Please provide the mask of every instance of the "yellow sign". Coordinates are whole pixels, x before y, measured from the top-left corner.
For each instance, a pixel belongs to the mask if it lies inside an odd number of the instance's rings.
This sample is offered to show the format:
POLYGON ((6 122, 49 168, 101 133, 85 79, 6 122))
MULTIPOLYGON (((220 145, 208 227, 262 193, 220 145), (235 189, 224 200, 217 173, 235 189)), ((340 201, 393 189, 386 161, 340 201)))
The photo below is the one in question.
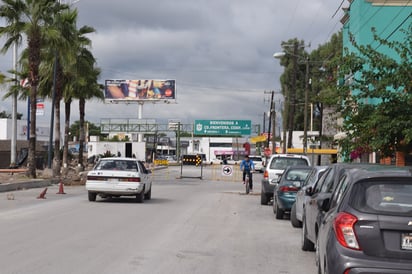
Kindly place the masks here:
MULTIPOLYGON (((314 149, 308 148, 307 150, 307 154, 337 154, 337 149, 314 149)), ((287 153, 291 153, 302 154, 303 152, 303 148, 287 148, 287 153)))
POLYGON ((167 167, 168 163, 168 160, 162 159, 156 159, 155 161, 154 159, 154 164, 157 165, 166 165, 167 167))
POLYGON ((252 143, 263 142, 267 140, 267 137, 265 135, 261 135, 259 136, 255 136, 250 138, 250 142, 252 143))

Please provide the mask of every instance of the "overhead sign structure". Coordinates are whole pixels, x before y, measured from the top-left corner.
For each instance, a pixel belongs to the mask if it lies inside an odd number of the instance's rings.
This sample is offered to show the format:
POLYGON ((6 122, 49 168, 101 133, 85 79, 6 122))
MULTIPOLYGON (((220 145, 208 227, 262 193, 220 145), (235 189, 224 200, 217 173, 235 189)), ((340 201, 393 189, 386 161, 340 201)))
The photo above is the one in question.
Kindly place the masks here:
POLYGON ((171 100, 176 99, 176 91, 175 80, 161 80, 143 79, 138 80, 105 80, 105 100, 110 102, 127 101, 127 102, 134 101, 161 100, 171 100))
POLYGON ((195 120, 194 131, 194 135, 231 135, 229 136, 238 135, 251 135, 251 120, 195 120))

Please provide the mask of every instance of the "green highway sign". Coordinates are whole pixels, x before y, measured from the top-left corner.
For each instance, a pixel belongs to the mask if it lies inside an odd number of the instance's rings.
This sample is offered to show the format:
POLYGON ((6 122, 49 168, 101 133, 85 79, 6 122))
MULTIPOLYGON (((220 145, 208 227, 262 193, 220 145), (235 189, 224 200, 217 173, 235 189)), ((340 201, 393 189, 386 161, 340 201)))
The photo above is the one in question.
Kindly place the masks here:
POLYGON ((251 120, 195 120, 194 129, 194 135, 229 135, 231 136, 236 135, 251 135, 251 120))

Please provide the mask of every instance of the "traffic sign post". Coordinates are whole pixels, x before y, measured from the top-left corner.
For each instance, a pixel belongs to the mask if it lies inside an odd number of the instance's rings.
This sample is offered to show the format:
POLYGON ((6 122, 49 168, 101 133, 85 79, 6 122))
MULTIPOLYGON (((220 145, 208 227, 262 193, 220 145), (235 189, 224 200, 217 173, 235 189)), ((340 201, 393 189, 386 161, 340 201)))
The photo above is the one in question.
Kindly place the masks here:
POLYGON ((233 170, 232 166, 228 165, 223 165, 222 168, 222 175, 225 176, 232 176, 233 174, 233 170))
POLYGON ((202 179, 203 175, 203 163, 202 156, 198 154, 196 155, 184 155, 182 156, 181 167, 181 174, 179 179, 184 178, 197 178, 202 179), (183 176, 183 166, 186 165, 195 165, 196 167, 200 166, 201 170, 201 172, 200 176, 183 176))

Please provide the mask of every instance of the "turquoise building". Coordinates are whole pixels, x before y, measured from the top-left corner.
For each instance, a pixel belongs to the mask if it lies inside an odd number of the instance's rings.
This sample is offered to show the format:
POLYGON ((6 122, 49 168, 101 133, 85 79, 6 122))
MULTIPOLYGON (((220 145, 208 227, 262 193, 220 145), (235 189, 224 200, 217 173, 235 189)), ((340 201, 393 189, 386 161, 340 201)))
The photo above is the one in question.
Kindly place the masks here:
POLYGON ((352 53, 354 49, 350 40, 353 39, 360 45, 370 45, 375 49, 383 53, 390 54, 390 52, 384 52, 387 50, 379 45, 373 38, 372 28, 374 28, 378 36, 389 41, 398 41, 404 39, 404 35, 401 31, 402 29, 407 30, 412 23, 412 1, 408 0, 348 0, 350 7, 344 8, 345 14, 341 21, 343 25, 342 31, 343 37, 343 48, 348 48, 352 53))
MULTIPOLYGON (((373 49, 391 57, 396 60, 398 57, 391 49, 374 40, 373 28, 377 36, 388 41, 402 41, 406 38, 404 31, 408 30, 412 24, 412 0, 348 0, 348 5, 343 9, 345 13, 341 21, 343 25, 342 29, 343 45, 344 53, 346 49, 351 53, 357 53, 357 51, 351 42, 355 42, 359 45, 370 45, 373 49)), ((377 162, 375 153, 367 155, 362 155, 367 159, 360 159, 360 161, 371 162, 377 162)), ((358 77, 356 74, 345 77, 346 84, 350 84, 351 77, 358 77)), ((367 103, 378 103, 377 99, 369 99, 367 103)), ((345 136, 345 133, 338 133, 335 139, 339 139, 338 135, 345 136)), ((392 161, 398 163, 398 155, 392 161)))

